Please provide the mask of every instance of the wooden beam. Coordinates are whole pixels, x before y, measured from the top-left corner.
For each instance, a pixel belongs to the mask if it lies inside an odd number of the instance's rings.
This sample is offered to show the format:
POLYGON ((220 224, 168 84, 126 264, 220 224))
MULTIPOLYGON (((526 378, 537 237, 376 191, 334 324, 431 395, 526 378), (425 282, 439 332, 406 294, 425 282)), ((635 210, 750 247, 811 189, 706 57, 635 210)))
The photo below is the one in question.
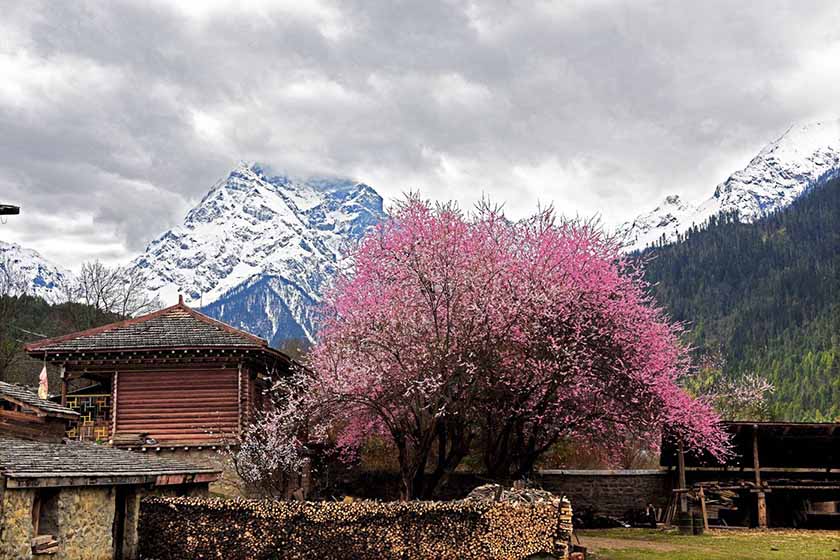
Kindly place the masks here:
POLYGON ((707 531, 709 530, 707 511, 705 497, 704 489, 702 485, 701 485, 699 490, 699 494, 701 509, 702 516, 703 520, 704 530, 707 531))
POLYGON ((6 478, 0 474, 0 542, 2 542, 3 536, 3 532, 4 526, 6 522, 4 515, 4 505, 6 485, 6 478))
POLYGON ((116 476, 112 475, 98 476, 62 476, 58 473, 54 476, 41 476, 30 478, 8 478, 7 487, 20 489, 33 488, 66 487, 93 486, 138 485, 153 483, 158 475, 116 476))
POLYGON ((111 404, 111 414, 112 418, 111 437, 112 442, 116 434, 117 426, 118 404, 118 380, 119 372, 114 370, 112 385, 112 392, 113 392, 111 404))
POLYGON ((237 437, 240 437, 242 433, 243 409, 242 404, 242 377, 243 373, 242 366, 242 362, 239 362, 237 370, 237 396, 238 414, 237 437))
MULTIPOLYGON (((753 424, 753 464, 756 488, 761 489, 762 487, 759 456, 758 434, 759 428, 757 424, 753 424)), ((758 527, 762 529, 767 528, 767 513, 765 493, 762 491, 756 492, 757 500, 757 519, 758 527)))
POLYGON ((66 369, 64 365, 61 365, 60 368, 61 390, 61 405, 66 407, 67 405, 68 381, 66 373, 66 369))

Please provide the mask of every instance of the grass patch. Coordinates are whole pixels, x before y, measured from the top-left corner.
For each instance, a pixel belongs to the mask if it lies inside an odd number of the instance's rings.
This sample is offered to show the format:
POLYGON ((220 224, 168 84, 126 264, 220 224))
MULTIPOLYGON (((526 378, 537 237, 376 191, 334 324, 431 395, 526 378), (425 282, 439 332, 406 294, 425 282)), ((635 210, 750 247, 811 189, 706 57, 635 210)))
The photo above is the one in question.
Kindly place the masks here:
POLYGON ((644 529, 611 529, 607 530, 584 530, 578 532, 583 545, 588 547, 593 557, 598 560, 749 560, 804 558, 811 560, 840 560, 840 531, 771 530, 767 531, 749 530, 711 531, 702 536, 683 536, 674 531, 644 529))

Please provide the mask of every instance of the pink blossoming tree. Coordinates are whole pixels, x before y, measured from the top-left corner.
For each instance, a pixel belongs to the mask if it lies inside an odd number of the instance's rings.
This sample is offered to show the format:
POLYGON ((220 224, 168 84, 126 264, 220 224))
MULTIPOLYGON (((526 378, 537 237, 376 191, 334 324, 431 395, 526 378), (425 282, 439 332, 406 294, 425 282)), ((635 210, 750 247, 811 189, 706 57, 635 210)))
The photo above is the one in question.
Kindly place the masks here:
POLYGON ((678 339, 681 327, 670 322, 649 297, 639 270, 624 258, 618 245, 591 224, 557 220, 549 209, 521 222, 509 222, 499 210, 484 203, 470 216, 451 205, 435 205, 409 196, 376 231, 368 235, 353 254, 353 272, 339 279, 326 299, 325 318, 310 361, 316 380, 311 395, 339 416, 340 443, 352 447, 374 432, 391 440, 399 457, 403 498, 426 497, 472 450, 478 450, 491 476, 520 476, 529 472, 540 455, 562 438, 606 445, 623 443, 629 435, 648 434, 654 443, 663 435, 681 439, 687 448, 723 456, 728 442, 711 407, 683 392, 677 381, 689 371, 689 357, 678 339))

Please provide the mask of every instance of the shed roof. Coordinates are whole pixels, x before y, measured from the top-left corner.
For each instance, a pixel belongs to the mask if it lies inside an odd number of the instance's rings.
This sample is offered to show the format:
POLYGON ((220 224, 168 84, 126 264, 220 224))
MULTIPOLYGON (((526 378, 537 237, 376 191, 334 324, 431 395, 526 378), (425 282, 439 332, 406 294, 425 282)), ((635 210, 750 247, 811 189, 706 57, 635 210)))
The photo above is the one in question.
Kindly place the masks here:
POLYGON ((5 399, 25 408, 29 408, 43 415, 52 415, 66 418, 69 417, 74 418, 79 416, 79 413, 71 409, 45 399, 41 399, 37 394, 24 386, 12 384, 4 382, 0 382, 0 399, 5 399))
MULTIPOLYGON (((734 421, 723 422, 723 426, 730 435, 733 453, 724 464, 707 455, 701 456, 686 454, 685 461, 687 467, 709 467, 752 468, 754 437, 757 441, 761 468, 810 468, 823 469, 840 468, 840 423, 786 422, 765 422, 734 421)), ((673 441, 663 442, 660 464, 664 466, 673 466, 677 464, 677 452, 673 441)))
POLYGON ((26 345, 26 349, 30 354, 61 353, 87 351, 95 352, 102 351, 136 350, 234 348, 239 349, 258 349, 285 357, 282 353, 270 348, 266 340, 216 320, 188 307, 181 300, 178 304, 146 315, 63 336, 42 340, 26 345))
POLYGON ((17 479, 22 478, 88 478, 107 477, 111 479, 134 477, 155 477, 167 475, 206 474, 217 474, 220 470, 208 467, 199 467, 174 459, 145 455, 87 442, 67 440, 63 443, 51 443, 25 440, 8 436, 0 435, 0 473, 9 478, 17 479))

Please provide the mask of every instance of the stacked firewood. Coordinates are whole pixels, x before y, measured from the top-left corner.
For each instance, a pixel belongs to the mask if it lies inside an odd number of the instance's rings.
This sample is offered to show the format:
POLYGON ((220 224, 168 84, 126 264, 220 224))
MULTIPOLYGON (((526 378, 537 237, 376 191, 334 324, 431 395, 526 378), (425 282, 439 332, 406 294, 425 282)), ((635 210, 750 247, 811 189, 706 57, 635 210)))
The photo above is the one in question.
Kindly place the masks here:
POLYGON ((166 560, 200 558, 252 559, 274 558, 291 559, 320 558, 366 560, 394 558, 407 559, 519 559, 541 554, 567 559, 571 526, 571 508, 568 501, 557 499, 521 500, 502 502, 473 499, 449 502, 387 502, 365 501, 339 502, 289 502, 195 498, 150 498, 143 501, 139 528, 141 557, 153 560, 166 560))
POLYGON ((570 548, 573 527, 571 503, 565 497, 561 498, 545 490, 534 488, 529 488, 519 484, 511 488, 506 488, 498 484, 486 484, 476 488, 465 498, 465 502, 500 502, 518 504, 552 504, 557 510, 557 531, 555 535, 555 542, 554 553, 555 557, 562 558, 566 557, 570 548))
POLYGON ((40 535, 33 538, 31 542, 32 551, 33 555, 38 554, 53 554, 59 551, 59 542, 53 535, 40 535))

